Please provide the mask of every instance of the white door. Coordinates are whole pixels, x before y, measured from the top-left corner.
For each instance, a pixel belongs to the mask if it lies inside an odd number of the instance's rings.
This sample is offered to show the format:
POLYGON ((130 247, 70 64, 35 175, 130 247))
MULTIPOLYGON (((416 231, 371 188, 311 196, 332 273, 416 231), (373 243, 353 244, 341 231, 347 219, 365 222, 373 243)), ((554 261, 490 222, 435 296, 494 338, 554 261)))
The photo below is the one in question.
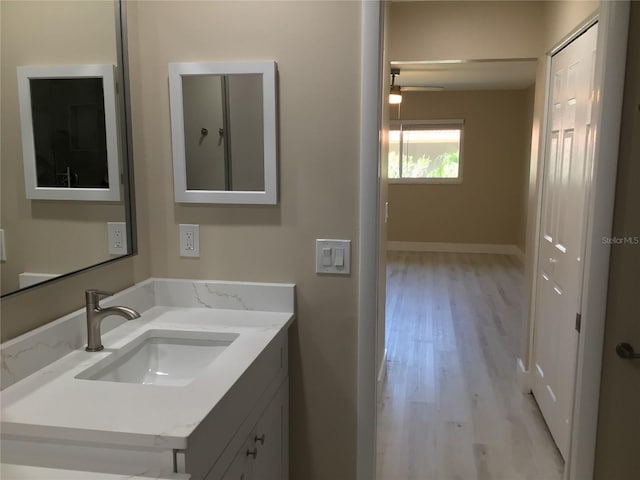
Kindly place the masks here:
POLYGON ((537 267, 537 287, 534 332, 534 372, 533 393, 562 456, 568 459, 575 386, 578 337, 576 326, 576 316, 580 309, 585 234, 586 230, 588 189, 592 176, 593 132, 591 120, 597 29, 595 25, 551 58, 551 88, 543 185, 542 212, 539 245, 539 259, 537 267))

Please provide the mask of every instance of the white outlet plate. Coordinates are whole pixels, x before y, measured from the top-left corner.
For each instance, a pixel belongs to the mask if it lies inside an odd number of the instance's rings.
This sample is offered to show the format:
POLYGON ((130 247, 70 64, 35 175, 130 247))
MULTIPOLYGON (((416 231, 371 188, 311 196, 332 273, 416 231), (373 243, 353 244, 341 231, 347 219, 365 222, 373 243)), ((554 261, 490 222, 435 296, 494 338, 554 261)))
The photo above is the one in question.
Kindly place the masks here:
POLYGON ((329 274, 342 274, 346 275, 350 274, 350 260, 351 254, 350 250, 351 244, 351 240, 327 239, 316 239, 316 273, 329 274), (323 262, 323 258, 325 251, 330 257, 327 261, 323 262), (339 259, 342 255, 342 265, 339 265, 339 259), (328 253, 326 249, 331 249, 328 253))
POLYGON ((127 255, 127 234, 125 222, 108 222, 108 250, 110 255, 127 255))
POLYGON ((0 261, 6 261, 6 253, 4 229, 0 229, 0 261))
POLYGON ((199 225, 195 224, 179 224, 180 246, 180 257, 200 257, 199 246, 199 225))

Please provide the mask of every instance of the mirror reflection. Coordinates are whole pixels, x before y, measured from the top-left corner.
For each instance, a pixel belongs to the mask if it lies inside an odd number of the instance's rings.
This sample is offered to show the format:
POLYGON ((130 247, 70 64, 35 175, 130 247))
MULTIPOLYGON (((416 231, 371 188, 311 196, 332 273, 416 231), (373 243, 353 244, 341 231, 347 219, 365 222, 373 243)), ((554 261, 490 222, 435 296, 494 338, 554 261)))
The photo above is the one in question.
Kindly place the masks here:
POLYGON ((187 190, 261 191, 265 190, 264 181, 264 163, 262 74, 238 74, 236 75, 195 75, 182 77, 182 86, 184 117, 186 175, 187 190))
POLYGON ((76 65, 34 66, 18 66, 17 70, 23 158, 26 194, 27 198, 49 200, 87 200, 120 201, 117 121, 114 84, 113 65, 98 65, 80 64, 76 65))
POLYGON ((114 110, 117 114, 114 155, 116 162, 114 175, 106 177, 105 150, 110 141, 108 127, 105 135, 105 107, 100 105, 105 84, 100 74, 93 79, 73 78, 30 79, 32 124, 35 128, 33 146, 38 160, 33 163, 33 188, 39 190, 85 190, 94 195, 116 186, 124 191, 114 199, 71 200, 58 197, 54 200, 29 198, 25 181, 25 153, 22 142, 23 129, 20 123, 20 101, 18 83, 18 68, 46 68, 108 66, 114 78, 121 82, 122 52, 118 49, 119 2, 16 1, 4 0, 0 2, 1 85, 0 112, 1 117, 0 254, 0 293, 4 296, 35 284, 130 254, 134 228, 128 221, 128 188, 120 178, 127 178, 126 147, 123 140, 124 116, 119 114, 124 104, 123 96, 116 93, 114 110))
POLYGON ((169 64, 169 89, 175 200, 180 203, 251 204, 274 205, 278 204, 277 159, 277 64, 268 60, 249 62, 194 62, 169 64))
POLYGON ((39 78, 30 80, 31 111, 35 152, 37 183, 38 187, 69 187, 99 188, 108 187, 108 177, 103 88, 102 78, 72 78, 59 79, 39 78))

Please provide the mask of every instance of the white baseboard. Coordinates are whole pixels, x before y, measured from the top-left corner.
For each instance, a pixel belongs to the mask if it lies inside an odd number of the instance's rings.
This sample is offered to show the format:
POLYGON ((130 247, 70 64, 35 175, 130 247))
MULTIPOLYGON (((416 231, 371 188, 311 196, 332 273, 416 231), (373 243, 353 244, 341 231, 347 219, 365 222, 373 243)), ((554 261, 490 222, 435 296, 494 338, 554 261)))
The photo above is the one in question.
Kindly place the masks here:
POLYGON ((521 358, 517 358, 517 383, 522 392, 527 394, 531 392, 532 388, 530 384, 530 371, 525 368, 523 360, 521 358))
POLYGON ((430 242, 415 242, 387 241, 387 251, 403 251, 426 252, 441 252, 464 253, 483 253, 512 255, 517 257, 522 261, 523 253, 517 245, 503 244, 482 244, 460 243, 430 242))

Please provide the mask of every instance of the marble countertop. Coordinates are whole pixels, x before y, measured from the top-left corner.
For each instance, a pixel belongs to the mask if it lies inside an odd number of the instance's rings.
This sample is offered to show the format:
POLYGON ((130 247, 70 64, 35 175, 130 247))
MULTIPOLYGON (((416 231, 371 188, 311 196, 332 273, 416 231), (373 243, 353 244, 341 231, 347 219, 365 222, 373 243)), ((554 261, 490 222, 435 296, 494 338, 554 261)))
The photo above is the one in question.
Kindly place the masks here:
POLYGON ((178 474, 161 476, 153 472, 144 472, 140 474, 143 476, 136 476, 112 474, 82 471, 49 468, 19 465, 5 464, 0 464, 0 477, 4 480, 149 480, 153 479, 158 480, 187 480, 191 477, 186 474, 178 474))
POLYGON ((187 447, 187 438, 272 340, 292 322, 294 314, 287 312, 208 308, 154 306, 144 312, 140 319, 129 321, 102 335, 105 350, 93 353, 86 352, 82 349, 75 350, 5 389, 1 393, 3 435, 16 435, 20 437, 114 444, 126 446, 183 449, 187 447), (189 384, 181 387, 109 382, 77 379, 77 375, 108 356, 146 331, 152 329, 235 333, 239 335, 214 362, 189 384))

